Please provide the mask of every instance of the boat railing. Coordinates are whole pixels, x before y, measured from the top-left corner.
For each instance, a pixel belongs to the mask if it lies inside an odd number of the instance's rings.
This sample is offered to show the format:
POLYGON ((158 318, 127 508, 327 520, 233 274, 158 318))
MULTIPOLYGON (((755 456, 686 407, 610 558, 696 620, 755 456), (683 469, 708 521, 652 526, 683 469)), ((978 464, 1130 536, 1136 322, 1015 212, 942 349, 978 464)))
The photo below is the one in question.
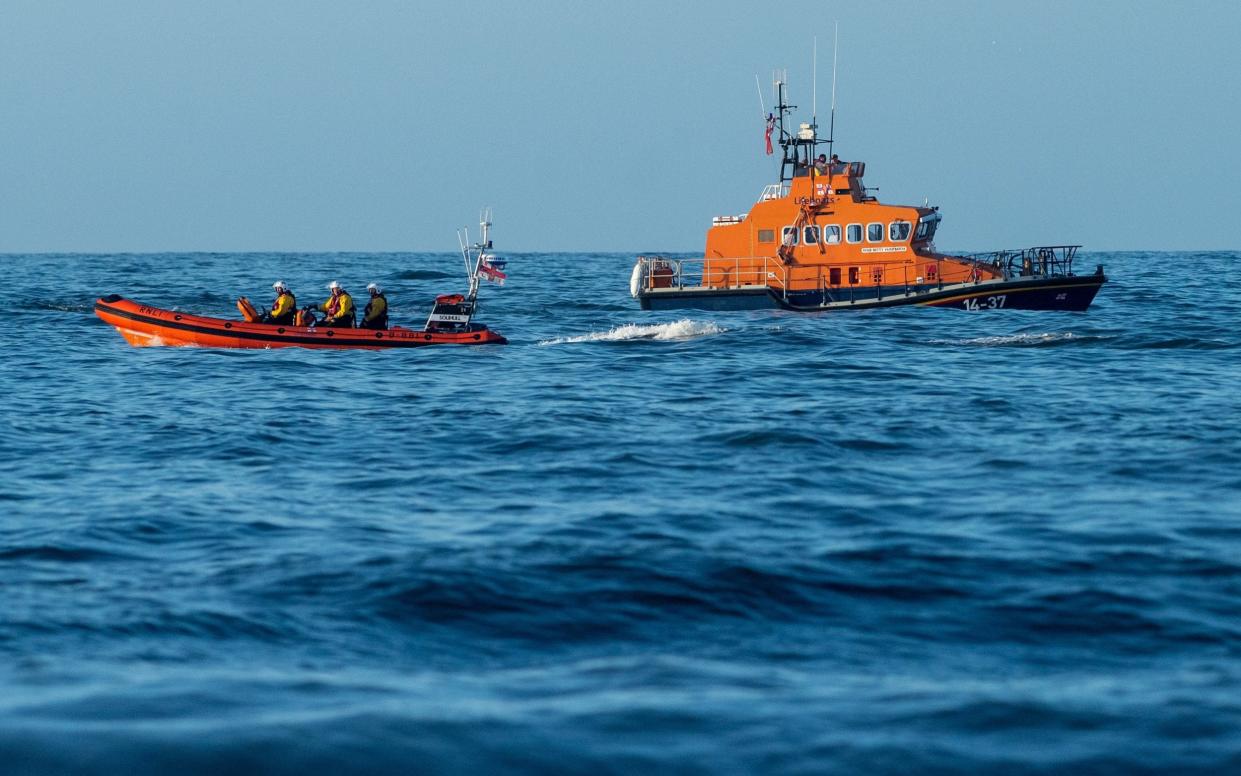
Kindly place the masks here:
POLYGON ((778 257, 768 256, 675 259, 662 255, 639 256, 634 293, 665 289, 703 288, 732 289, 744 287, 765 286, 787 300, 790 289, 816 289, 827 299, 827 292, 849 290, 849 301, 859 301, 873 297, 880 300, 893 295, 906 295, 925 290, 929 284, 942 287, 960 284, 977 284, 992 274, 961 263, 960 257, 935 256, 913 264, 905 258, 887 258, 873 257, 854 265, 787 264, 778 257))
POLYGON ((639 271, 637 275, 639 279, 638 291, 679 288, 737 288, 751 286, 766 286, 783 295, 788 291, 788 267, 775 256, 757 256, 722 259, 699 258, 677 259, 661 255, 638 256, 639 271))
POLYGON ((782 198, 788 195, 790 186, 786 183, 774 183, 765 186, 760 195, 758 202, 763 202, 782 198))
POLYGON ((1072 265, 1080 245, 1057 245, 1005 250, 968 254, 961 256, 984 268, 1001 272, 1006 279, 1016 277, 1065 277, 1073 275, 1072 265))

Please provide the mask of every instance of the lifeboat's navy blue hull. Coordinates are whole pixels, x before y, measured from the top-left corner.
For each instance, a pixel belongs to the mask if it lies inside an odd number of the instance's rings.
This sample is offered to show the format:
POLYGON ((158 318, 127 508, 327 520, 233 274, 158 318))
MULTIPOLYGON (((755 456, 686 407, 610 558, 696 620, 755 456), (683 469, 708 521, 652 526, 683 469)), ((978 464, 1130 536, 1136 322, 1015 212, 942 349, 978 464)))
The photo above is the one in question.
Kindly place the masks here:
POLYGON ((761 286, 733 288, 679 287, 646 289, 638 295, 643 310, 695 309, 706 310, 736 310, 781 309, 806 312, 838 311, 914 305, 948 307, 972 311, 994 309, 1048 310, 1082 312, 1087 310, 1106 278, 1101 271, 1093 275, 1031 278, 1020 278, 948 285, 928 284, 906 287, 831 288, 818 291, 791 292, 785 296, 777 289, 761 286))

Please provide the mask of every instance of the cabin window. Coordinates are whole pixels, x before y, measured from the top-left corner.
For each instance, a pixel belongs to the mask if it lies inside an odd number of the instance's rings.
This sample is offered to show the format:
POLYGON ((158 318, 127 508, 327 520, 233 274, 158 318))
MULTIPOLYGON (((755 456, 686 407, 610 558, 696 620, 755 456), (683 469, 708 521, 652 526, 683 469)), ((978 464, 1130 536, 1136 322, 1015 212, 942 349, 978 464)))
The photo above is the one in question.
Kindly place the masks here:
POLYGON ((788 246, 794 246, 798 244, 798 231, 796 227, 792 226, 785 226, 782 231, 782 244, 788 246))
POLYGON ((910 222, 904 221, 896 221, 889 224, 889 239, 893 242, 904 242, 909 238, 911 227, 910 222))
POLYGON ((938 225, 938 219, 934 220, 927 220, 919 222, 915 235, 915 239, 920 240, 928 240, 933 239, 938 225))
POLYGON ((884 238, 884 225, 881 223, 869 223, 867 226, 867 242, 882 242, 884 238))
POLYGON ((835 286, 839 286, 841 281, 841 271, 839 267, 831 267, 829 270, 829 284, 835 286))
POLYGON ((763 229, 758 231, 757 241, 761 243, 775 243, 775 233, 774 229, 763 229))
POLYGON ((818 244, 820 236, 820 230, 818 226, 811 225, 804 227, 803 234, 803 242, 808 245, 813 244, 818 244))
POLYGON ((858 243, 862 242, 863 234, 863 226, 860 224, 848 224, 846 234, 847 242, 852 243, 858 243))
POLYGON ((839 225, 827 225, 823 227, 823 242, 830 245, 841 243, 841 229, 839 225))

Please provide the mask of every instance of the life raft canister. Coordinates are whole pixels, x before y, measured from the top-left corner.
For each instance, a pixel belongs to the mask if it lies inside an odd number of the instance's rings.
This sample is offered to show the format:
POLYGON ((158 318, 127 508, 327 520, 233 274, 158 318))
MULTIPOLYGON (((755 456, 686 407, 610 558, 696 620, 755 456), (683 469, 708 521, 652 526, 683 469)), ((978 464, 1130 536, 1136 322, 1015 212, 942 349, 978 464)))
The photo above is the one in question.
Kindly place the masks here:
POLYGON ((652 266, 650 283, 652 288, 670 288, 673 282, 674 272, 672 267, 669 263, 662 261, 658 261, 652 266))
POLYGON ((237 306, 245 321, 252 323, 257 322, 261 320, 261 316, 249 300, 244 296, 237 299, 237 306))

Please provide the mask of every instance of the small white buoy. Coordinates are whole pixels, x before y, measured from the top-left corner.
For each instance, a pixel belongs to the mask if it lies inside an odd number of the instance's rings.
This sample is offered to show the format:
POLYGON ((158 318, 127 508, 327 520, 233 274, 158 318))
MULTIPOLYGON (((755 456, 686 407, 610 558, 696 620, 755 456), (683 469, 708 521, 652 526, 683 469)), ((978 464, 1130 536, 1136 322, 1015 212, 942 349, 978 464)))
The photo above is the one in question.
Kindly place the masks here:
POLYGON ((645 271, 645 262, 638 260, 635 264, 631 275, 630 284, 630 290, 632 298, 638 298, 640 289, 642 288, 645 271))

